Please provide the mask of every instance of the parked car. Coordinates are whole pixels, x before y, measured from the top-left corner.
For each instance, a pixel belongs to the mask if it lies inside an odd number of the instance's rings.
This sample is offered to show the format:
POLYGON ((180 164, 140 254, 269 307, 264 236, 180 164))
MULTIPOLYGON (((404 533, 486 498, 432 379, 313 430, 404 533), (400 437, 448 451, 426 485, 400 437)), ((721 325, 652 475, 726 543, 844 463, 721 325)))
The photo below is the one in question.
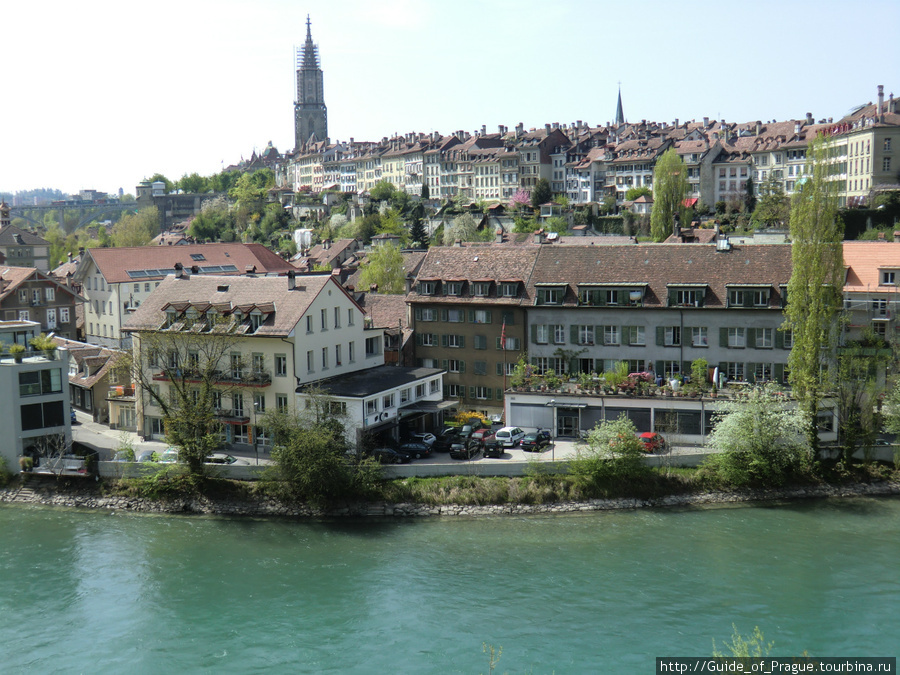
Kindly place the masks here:
POLYGON ((410 455, 391 448, 382 447, 370 451, 370 455, 382 464, 390 464, 407 463, 411 461, 411 457, 410 455))
POLYGON ((458 431, 459 436, 464 439, 468 439, 474 433, 483 429, 489 429, 481 420, 461 426, 458 431))
POLYGON ((453 459, 471 459, 476 456, 481 452, 481 448, 480 443, 466 442, 459 442, 453 444, 450 449, 450 457, 453 459))
POLYGON ((445 452, 449 450, 451 446, 458 441, 458 433, 456 428, 448 428, 441 432, 436 438, 432 445, 432 450, 435 451, 445 452))
POLYGON ((159 463, 177 463, 179 460, 179 451, 175 448, 169 447, 162 453, 158 459, 159 463))
POLYGON ((242 459, 240 459, 225 453, 214 453, 205 458, 205 463, 209 464, 230 465, 249 465, 249 461, 242 459))
POLYGON ((493 435, 493 433, 490 429, 486 428, 482 428, 475 431, 473 431, 469 437, 469 441, 477 441, 479 445, 483 447, 484 439, 488 437, 493 435))
POLYGON ((435 435, 429 432, 418 432, 410 435, 409 442, 416 442, 423 443, 428 446, 431 447, 436 439, 435 435))
POLYGON ((503 447, 494 434, 488 436, 484 439, 482 444, 483 452, 484 457, 502 458, 505 453, 503 447))
POLYGON ((538 431, 525 434, 521 441, 521 447, 523 451, 539 452, 551 443, 551 436, 549 431, 545 430, 538 430, 538 431))
POLYGON ((409 442, 400 445, 398 449, 400 453, 405 453, 416 459, 419 459, 423 457, 429 457, 431 454, 431 447, 422 442, 409 442))
POLYGON ((644 432, 638 435, 644 447, 645 452, 651 453, 664 452, 666 449, 666 441, 661 435, 655 432, 644 432))
POLYGON ((77 419, 75 410, 72 408, 70 408, 70 419, 72 424, 73 424, 77 423, 77 419))
POLYGON ((519 444, 519 443, 525 435, 525 431, 518 427, 504 427, 497 431, 495 435, 497 439, 503 447, 512 448, 519 444))
POLYGON ((155 452, 151 450, 146 450, 135 453, 135 462, 150 462, 154 461, 155 452))

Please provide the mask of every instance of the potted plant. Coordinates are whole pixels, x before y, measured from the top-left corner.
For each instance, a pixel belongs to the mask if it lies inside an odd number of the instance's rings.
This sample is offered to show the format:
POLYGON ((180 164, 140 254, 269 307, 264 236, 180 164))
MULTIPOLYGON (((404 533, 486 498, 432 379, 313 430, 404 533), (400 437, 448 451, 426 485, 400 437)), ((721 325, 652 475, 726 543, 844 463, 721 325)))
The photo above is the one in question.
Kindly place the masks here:
POLYGON ((24 345, 18 344, 14 344, 10 346, 9 351, 13 357, 16 363, 22 363, 23 355, 26 350, 24 345))
POLYGON ((26 456, 21 456, 19 459, 20 468, 22 472, 30 472, 33 468, 34 462, 32 457, 26 456))
POLYGON ((42 333, 40 335, 35 337, 30 340, 30 343, 35 350, 42 351, 48 360, 52 360, 56 358, 56 348, 57 346, 53 339, 49 337, 46 334, 42 333))

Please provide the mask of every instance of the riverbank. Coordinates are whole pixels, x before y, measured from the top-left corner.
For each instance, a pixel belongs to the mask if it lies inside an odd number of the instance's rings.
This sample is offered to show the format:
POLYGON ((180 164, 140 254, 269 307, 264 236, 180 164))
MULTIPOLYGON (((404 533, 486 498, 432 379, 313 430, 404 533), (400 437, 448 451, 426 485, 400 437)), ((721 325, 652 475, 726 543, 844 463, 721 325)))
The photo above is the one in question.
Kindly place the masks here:
POLYGON ((104 510, 114 513, 120 512, 227 516, 304 518, 321 517, 465 517, 548 514, 648 508, 674 508, 706 505, 867 496, 900 496, 900 481, 890 480, 867 483, 829 484, 787 487, 775 489, 753 489, 680 494, 647 499, 633 498, 596 499, 535 504, 521 503, 486 504, 439 504, 368 502, 324 509, 284 503, 270 498, 214 499, 207 496, 180 497, 166 500, 101 494, 95 484, 45 482, 39 485, 32 481, 24 486, 12 484, 0 490, 0 503, 104 510))

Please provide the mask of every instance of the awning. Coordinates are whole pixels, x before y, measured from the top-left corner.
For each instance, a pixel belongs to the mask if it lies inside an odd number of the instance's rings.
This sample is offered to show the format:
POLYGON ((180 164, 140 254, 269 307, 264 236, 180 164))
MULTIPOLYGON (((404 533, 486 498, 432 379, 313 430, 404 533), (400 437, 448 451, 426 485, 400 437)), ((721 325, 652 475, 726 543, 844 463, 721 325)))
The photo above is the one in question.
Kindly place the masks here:
POLYGON ((442 401, 420 401, 403 407, 398 411, 400 415, 415 413, 439 412, 451 408, 459 406, 459 402, 454 400, 444 400, 442 401))

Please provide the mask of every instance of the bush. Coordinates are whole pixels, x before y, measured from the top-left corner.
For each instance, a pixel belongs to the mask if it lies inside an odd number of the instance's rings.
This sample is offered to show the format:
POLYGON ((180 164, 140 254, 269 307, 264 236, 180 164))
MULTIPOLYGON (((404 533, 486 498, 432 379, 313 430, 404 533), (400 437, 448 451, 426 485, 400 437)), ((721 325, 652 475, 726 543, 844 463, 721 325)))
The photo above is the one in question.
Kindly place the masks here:
POLYGON ((589 432, 586 447, 579 450, 575 459, 569 463, 569 472, 573 479, 575 486, 587 496, 606 496, 611 488, 630 483, 641 483, 650 477, 652 471, 644 462, 644 449, 633 422, 623 413, 618 419, 602 422, 589 432))

